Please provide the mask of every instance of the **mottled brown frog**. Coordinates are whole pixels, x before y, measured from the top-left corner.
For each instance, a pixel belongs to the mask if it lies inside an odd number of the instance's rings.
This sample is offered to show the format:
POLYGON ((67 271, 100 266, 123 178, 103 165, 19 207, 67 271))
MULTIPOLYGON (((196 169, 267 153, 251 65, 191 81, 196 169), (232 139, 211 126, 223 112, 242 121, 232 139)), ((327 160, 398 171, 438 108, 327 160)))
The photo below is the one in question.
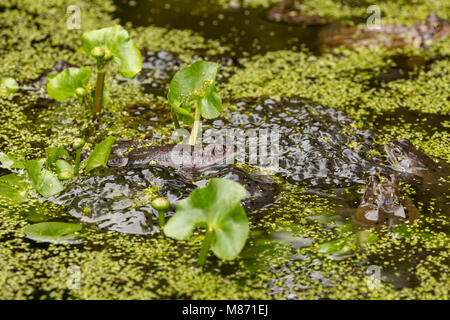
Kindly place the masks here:
POLYGON ((411 222, 419 217, 420 214, 417 208, 400 192, 396 178, 393 174, 388 177, 369 176, 365 191, 360 205, 352 217, 352 224, 358 228, 381 228, 383 225, 387 225, 389 229, 398 224, 411 222))

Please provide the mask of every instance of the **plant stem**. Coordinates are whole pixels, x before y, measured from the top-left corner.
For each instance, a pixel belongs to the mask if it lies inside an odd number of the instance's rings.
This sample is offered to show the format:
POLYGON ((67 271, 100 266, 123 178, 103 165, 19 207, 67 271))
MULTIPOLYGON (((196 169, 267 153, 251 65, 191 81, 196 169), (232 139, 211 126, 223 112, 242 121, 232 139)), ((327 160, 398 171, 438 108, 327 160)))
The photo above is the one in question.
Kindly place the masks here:
POLYGON ((158 211, 159 223, 159 227, 162 228, 164 227, 165 223, 165 215, 163 210, 159 210, 161 211, 158 211))
POLYGON ((105 69, 98 65, 97 68, 97 77, 96 88, 95 92, 93 110, 94 116, 96 116, 97 117, 102 108, 103 99, 104 83, 105 76, 106 72, 105 69))
POLYGON ((214 231, 207 231, 199 254, 199 257, 197 265, 200 266, 204 266, 208 253, 214 233, 214 231))
POLYGON ((76 150, 76 156, 74 170, 74 175, 77 176, 79 172, 79 170, 81 159, 81 148, 80 148, 76 150))
POLYGON ((198 135, 198 133, 200 122, 200 112, 198 106, 195 109, 194 119, 194 123, 193 128, 192 128, 190 137, 189 142, 190 145, 193 146, 195 145, 196 139, 198 135))

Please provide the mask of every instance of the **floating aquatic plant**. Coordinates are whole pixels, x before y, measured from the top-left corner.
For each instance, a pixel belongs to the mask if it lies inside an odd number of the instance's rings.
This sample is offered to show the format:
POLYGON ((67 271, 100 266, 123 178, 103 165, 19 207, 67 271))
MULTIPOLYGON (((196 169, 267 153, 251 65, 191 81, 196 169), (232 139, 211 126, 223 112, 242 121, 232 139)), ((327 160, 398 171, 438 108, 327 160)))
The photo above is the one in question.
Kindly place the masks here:
POLYGON ((56 243, 71 244, 77 244, 82 242, 82 238, 77 234, 82 228, 82 226, 77 224, 70 223, 54 222, 41 222, 28 226, 23 230, 27 238, 37 241, 42 242, 56 243))
POLYGON ((165 212, 169 209, 170 205, 170 203, 167 199, 163 198, 155 198, 151 203, 152 206, 156 211, 157 209, 159 221, 159 225, 161 228, 164 227, 165 223, 165 212))
POLYGON ((189 197, 180 201, 176 207, 176 213, 167 223, 164 228, 164 233, 170 237, 179 240, 183 240, 189 238, 196 227, 201 227, 206 229, 206 233, 199 256, 198 265, 203 266, 206 260, 209 249, 211 248, 215 255, 224 260, 230 260, 235 258, 242 249, 247 239, 249 227, 247 215, 240 202, 246 195, 246 190, 238 183, 231 180, 219 178, 212 178, 206 187, 194 190, 189 197))
POLYGON ((10 170, 17 171, 0 177, 0 195, 9 199, 15 202, 23 202, 29 199, 30 193, 33 189, 42 196, 47 198, 56 195, 64 190, 64 184, 59 180, 69 180, 80 174, 81 168, 86 174, 98 167, 106 166, 112 146, 115 141, 115 137, 108 137, 97 145, 83 164, 81 164, 81 149, 84 144, 84 140, 80 139, 75 139, 73 145, 76 155, 74 164, 71 163, 71 158, 68 151, 62 147, 50 147, 46 148, 46 158, 37 160, 20 160, 10 155, 0 152, 0 167, 10 170))
POLYGON ((47 89, 49 96, 59 101, 63 101, 75 97, 81 102, 92 105, 93 114, 98 116, 106 99, 105 80, 106 72, 110 63, 113 62, 118 65, 119 73, 124 77, 131 78, 141 71, 142 67, 142 58, 140 52, 124 28, 119 25, 117 26, 86 32, 82 36, 83 47, 86 53, 96 59, 96 69, 97 77, 95 89, 92 96, 89 86, 89 80, 91 75, 91 71, 88 67, 78 68, 69 68, 59 73, 48 76, 48 80, 47 89))
POLYGON ((200 124, 201 117, 208 119, 216 118, 220 113, 222 109, 222 103, 221 98, 216 89, 215 84, 215 80, 221 65, 212 62, 198 61, 191 65, 182 69, 176 73, 171 82, 168 96, 168 100, 171 106, 175 125, 179 127, 178 119, 189 125, 193 125, 189 141, 190 146, 195 144, 200 124))

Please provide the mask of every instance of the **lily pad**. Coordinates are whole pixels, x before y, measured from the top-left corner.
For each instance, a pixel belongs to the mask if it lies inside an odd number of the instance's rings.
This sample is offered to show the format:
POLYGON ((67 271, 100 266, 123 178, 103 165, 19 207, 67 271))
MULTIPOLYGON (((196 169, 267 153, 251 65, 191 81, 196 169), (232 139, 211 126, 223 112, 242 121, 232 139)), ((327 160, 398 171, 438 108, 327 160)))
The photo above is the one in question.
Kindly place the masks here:
MULTIPOLYGON (((215 79, 220 68, 220 65, 216 63, 203 61, 197 61, 191 65, 177 72, 171 81, 168 96, 168 100, 174 111, 181 119, 186 118, 190 110, 189 103, 193 100, 197 101, 201 116, 207 119, 217 118, 222 110, 222 102, 215 86, 215 79)), ((188 119, 193 118, 192 114, 188 119)))
POLYGON ((81 68, 69 68, 59 73, 49 75, 47 78, 47 91, 49 96, 54 99, 58 101, 64 101, 75 96, 77 88, 86 88, 91 74, 91 70, 86 67, 81 68))
POLYGON ((226 260, 234 259, 242 249, 247 238, 249 228, 247 215, 240 202, 246 195, 246 190, 238 183, 230 180, 219 178, 210 179, 210 181, 206 187, 194 190, 189 197, 180 201, 177 206, 175 215, 169 220, 164 228, 164 233, 170 237, 179 240, 183 240, 191 236, 195 227, 203 227, 214 234, 211 240, 211 247, 213 252, 220 258, 226 260))
POLYGON ((79 237, 76 233, 82 229, 82 226, 77 224, 57 222, 43 222, 35 224, 29 226, 24 229, 24 232, 27 238, 37 241, 42 242, 56 243, 71 244, 77 244, 82 242, 82 238, 79 237))
POLYGON ((110 136, 96 146, 86 161, 84 167, 85 172, 89 172, 97 167, 106 166, 111 150, 112 146, 117 138, 110 136))
POLYGON ((118 25, 118 26, 111 27, 85 32, 82 37, 83 47, 88 55, 91 55, 92 48, 101 47, 105 49, 109 49, 112 54, 112 59, 119 67, 119 71, 121 75, 127 78, 131 78, 141 71, 142 67, 142 60, 141 53, 132 40, 127 31, 122 26, 118 25))

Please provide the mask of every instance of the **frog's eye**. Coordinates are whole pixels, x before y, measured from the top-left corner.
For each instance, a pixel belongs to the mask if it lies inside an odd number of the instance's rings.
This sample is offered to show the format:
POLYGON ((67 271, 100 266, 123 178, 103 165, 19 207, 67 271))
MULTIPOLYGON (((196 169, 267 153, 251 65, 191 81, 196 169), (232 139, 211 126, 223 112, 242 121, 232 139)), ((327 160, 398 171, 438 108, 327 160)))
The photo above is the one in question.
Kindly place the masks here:
POLYGON ((395 148, 394 147, 393 152, 395 156, 400 156, 401 155, 401 151, 397 148, 395 148))

